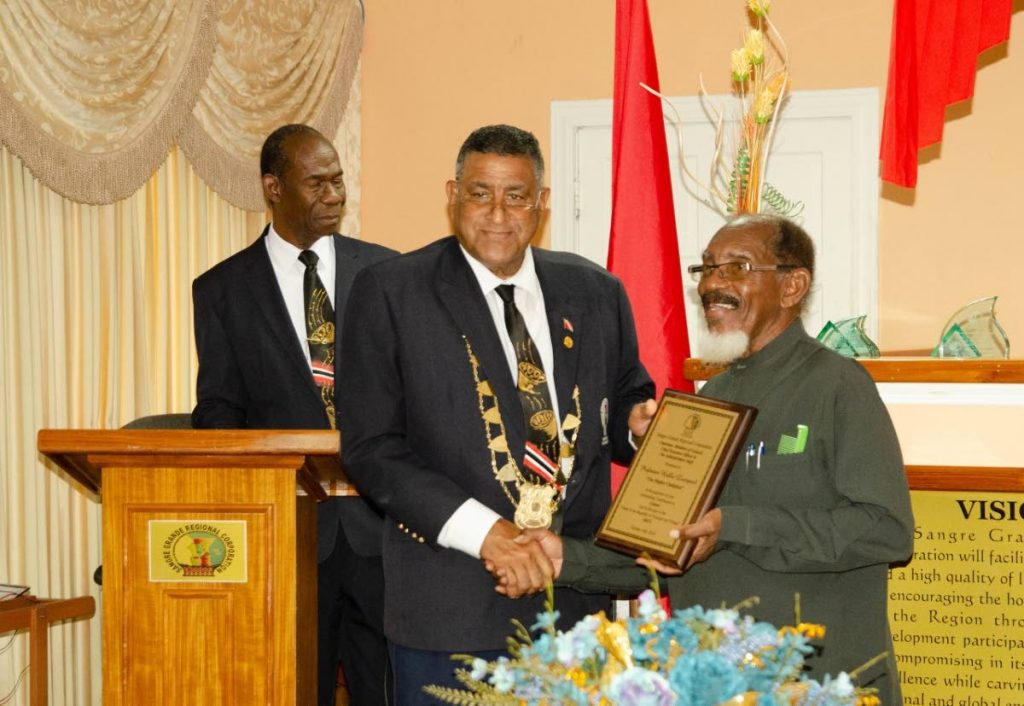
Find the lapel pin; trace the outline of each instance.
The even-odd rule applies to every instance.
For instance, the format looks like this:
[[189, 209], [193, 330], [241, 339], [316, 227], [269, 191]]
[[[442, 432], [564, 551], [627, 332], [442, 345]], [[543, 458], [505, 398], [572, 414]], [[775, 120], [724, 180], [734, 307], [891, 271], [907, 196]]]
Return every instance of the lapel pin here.
[[574, 329], [571, 323], [567, 318], [563, 318], [563, 329], [568, 332], [563, 340], [563, 344], [566, 349], [570, 349], [573, 347], [574, 343], [572, 336]]

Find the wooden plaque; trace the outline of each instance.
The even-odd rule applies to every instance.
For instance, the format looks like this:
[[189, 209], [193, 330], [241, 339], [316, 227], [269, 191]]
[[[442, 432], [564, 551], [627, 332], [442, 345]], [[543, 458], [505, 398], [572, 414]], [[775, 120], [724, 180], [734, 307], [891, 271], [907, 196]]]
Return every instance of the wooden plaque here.
[[670, 537], [670, 530], [696, 521], [714, 505], [726, 476], [733, 465], [757, 413], [755, 408], [669, 389], [665, 391], [653, 420], [631, 464], [625, 479], [597, 535], [597, 544], [638, 556], [645, 553], [659, 560], [685, 566], [696, 544], [695, 540]]

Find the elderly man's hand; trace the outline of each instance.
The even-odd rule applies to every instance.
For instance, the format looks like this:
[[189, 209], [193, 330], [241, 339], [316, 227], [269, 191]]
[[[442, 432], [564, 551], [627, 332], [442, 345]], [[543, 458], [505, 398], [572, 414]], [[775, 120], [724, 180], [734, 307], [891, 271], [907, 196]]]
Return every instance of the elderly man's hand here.
[[563, 549], [562, 538], [550, 530], [529, 529], [523, 532], [516, 541], [534, 541], [538, 542], [545, 553], [552, 563], [554, 571], [553, 578], [557, 579], [561, 572], [563, 561]]
[[505, 519], [499, 519], [490, 529], [481, 547], [480, 554], [486, 568], [495, 578], [498, 584], [495, 588], [498, 592], [513, 598], [543, 590], [552, 579], [555, 573], [552, 563], [539, 542], [526, 538], [522, 538], [519, 528]]
[[642, 438], [646, 433], [653, 418], [657, 410], [657, 402], [653, 399], [649, 399], [644, 402], [634, 405], [630, 412], [628, 423], [629, 429], [633, 436], [638, 440]]
[[722, 518], [721, 509], [713, 508], [703, 516], [695, 523], [678, 528], [671, 531], [671, 536], [699, 540], [687, 564], [687, 568], [708, 558], [714, 550], [721, 530]]
[[[689, 539], [698, 539], [697, 544], [689, 559], [685, 568], [689, 568], [695, 564], [708, 558], [714, 549], [721, 529], [721, 512], [717, 507], [704, 514], [698, 522], [672, 529], [669, 534], [674, 538], [683, 537]], [[684, 570], [677, 566], [649, 557], [638, 557], [635, 563], [653, 569], [664, 575], [674, 576], [682, 574]]]

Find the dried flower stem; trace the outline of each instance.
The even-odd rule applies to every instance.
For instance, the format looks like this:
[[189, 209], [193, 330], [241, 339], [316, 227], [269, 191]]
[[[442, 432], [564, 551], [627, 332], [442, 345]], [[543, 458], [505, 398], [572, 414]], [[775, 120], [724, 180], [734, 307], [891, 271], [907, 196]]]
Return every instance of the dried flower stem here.
[[855, 679], [863, 672], [888, 657], [888, 650], [877, 655], [855, 669], [848, 673], [851, 679]]
[[[673, 127], [676, 134], [679, 147], [678, 156], [678, 162], [681, 173], [685, 178], [689, 178], [693, 183], [719, 199], [725, 199], [724, 195], [715, 187], [713, 182], [704, 185], [688, 168], [685, 162], [685, 155], [683, 147], [683, 121], [676, 108], [666, 96], [642, 82], [638, 84], [645, 90], [659, 98], [670, 110], [672, 114], [669, 120]], [[719, 112], [716, 133], [721, 130], [724, 122], [723, 117]], [[719, 152], [717, 142], [714, 162], [718, 160]], [[704, 198], [704, 203], [713, 207], [712, 203]]]
[[701, 75], [699, 80], [701, 101], [715, 123], [714, 151], [710, 166], [708, 183], [704, 183], [687, 168], [683, 147], [683, 122], [674, 105], [661, 93], [644, 84], [639, 84], [670, 107], [665, 113], [675, 130], [679, 145], [678, 165], [684, 186], [697, 198], [722, 215], [761, 212], [762, 202], [767, 208], [788, 216], [799, 212], [801, 204], [787, 199], [766, 182], [767, 162], [781, 108], [789, 87], [789, 60], [788, 47], [768, 14], [771, 4], [768, 0], [748, 0], [754, 27], [746, 32], [741, 47], [731, 52], [731, 73], [735, 94], [740, 104], [740, 125], [736, 131], [735, 154], [730, 165], [726, 157], [725, 110], [710, 98]]
[[[781, 34], [766, 12], [759, 16], [767, 25], [770, 32], [766, 37], [779, 54], [782, 64], [782, 69], [788, 77], [789, 57], [788, 48]], [[788, 79], [780, 89], [774, 108], [764, 146], [766, 151], [770, 148], [778, 121], [778, 117], [788, 86]], [[767, 166], [765, 161], [762, 166], [761, 181], [763, 181], [763, 172]], [[774, 46], [777, 41], [779, 46]]]

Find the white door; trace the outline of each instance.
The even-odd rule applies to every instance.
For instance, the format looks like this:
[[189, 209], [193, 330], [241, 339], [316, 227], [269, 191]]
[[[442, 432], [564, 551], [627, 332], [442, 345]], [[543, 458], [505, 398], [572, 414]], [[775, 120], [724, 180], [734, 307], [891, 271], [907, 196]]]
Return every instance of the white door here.
[[[766, 179], [787, 197], [804, 203], [804, 211], [796, 218], [812, 237], [817, 249], [816, 283], [804, 319], [808, 332], [814, 336], [827, 322], [865, 313], [867, 334], [877, 341], [878, 92], [874, 88], [799, 92], [790, 94], [775, 135]], [[602, 265], [606, 263], [611, 203], [611, 100], [558, 101], [552, 102], [551, 237], [553, 249], [576, 252]], [[706, 243], [725, 219], [702, 201], [707, 195], [683, 189], [678, 166], [679, 145], [675, 129], [666, 121], [680, 253], [692, 351], [696, 349], [698, 334], [695, 286], [685, 273], [685, 266], [699, 262]], [[714, 126], [696, 96], [670, 99], [682, 119], [684, 152], [689, 170], [706, 183], [714, 149]], [[738, 113], [738, 100], [730, 96], [712, 96], [714, 102]], [[725, 136], [735, 135], [735, 123], [726, 125]]]

